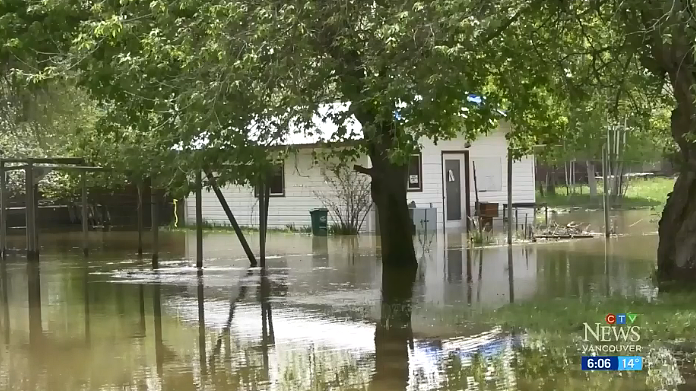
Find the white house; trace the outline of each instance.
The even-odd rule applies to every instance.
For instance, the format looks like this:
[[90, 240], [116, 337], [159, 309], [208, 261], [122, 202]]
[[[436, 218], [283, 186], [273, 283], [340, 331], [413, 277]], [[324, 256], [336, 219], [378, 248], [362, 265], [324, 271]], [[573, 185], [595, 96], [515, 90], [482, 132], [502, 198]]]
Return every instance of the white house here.
[[[473, 215], [477, 188], [479, 201], [499, 203], [499, 209], [507, 202], [507, 143], [504, 135], [511, 129], [507, 122], [500, 122], [499, 127], [487, 135], [483, 135], [470, 143], [462, 137], [440, 142], [436, 145], [428, 139], [419, 140], [422, 152], [412, 156], [409, 166], [408, 202], [415, 202], [418, 207], [436, 207], [438, 229], [466, 227], [468, 205], [469, 216]], [[309, 210], [324, 207], [318, 194], [333, 194], [333, 189], [325, 179], [327, 162], [316, 164], [312, 152], [319, 148], [317, 141], [331, 139], [338, 127], [330, 121], [325, 121], [326, 113], [320, 113], [313, 118], [317, 136], [309, 137], [295, 131], [283, 142], [297, 146], [298, 152], [289, 156], [271, 180], [271, 196], [268, 221], [269, 227], [282, 228], [292, 225], [297, 228], [311, 225]], [[241, 226], [258, 226], [258, 200], [252, 187], [231, 186], [221, 189], [232, 212]], [[535, 183], [534, 156], [527, 156], [513, 163], [513, 203], [535, 203]], [[230, 224], [214, 192], [204, 192], [202, 200], [203, 206], [203, 219], [207, 222], [217, 224]], [[195, 222], [195, 197], [192, 193], [186, 200], [186, 221]], [[350, 134], [362, 134], [359, 123], [352, 116], [344, 122]], [[375, 216], [373, 211], [366, 220], [363, 230], [372, 232], [377, 229]], [[323, 107], [327, 113], [347, 110], [347, 105], [336, 104]], [[368, 156], [363, 156], [354, 163], [370, 167]], [[250, 138], [255, 132], [253, 125], [250, 129]]]

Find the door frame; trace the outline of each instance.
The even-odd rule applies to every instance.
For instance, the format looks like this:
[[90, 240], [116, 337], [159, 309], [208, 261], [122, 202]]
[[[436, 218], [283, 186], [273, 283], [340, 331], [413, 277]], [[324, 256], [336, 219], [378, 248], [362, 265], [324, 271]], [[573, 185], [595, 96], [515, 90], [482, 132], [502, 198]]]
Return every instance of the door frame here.
[[443, 206], [443, 219], [442, 217], [443, 232], [447, 228], [446, 223], [447, 219], [446, 208], [445, 176], [445, 163], [444, 165], [445, 155], [459, 155], [463, 157], [464, 165], [464, 186], [465, 200], [464, 211], [465, 209], [464, 218], [466, 221], [466, 229], [468, 233], [471, 227], [470, 214], [470, 156], [468, 150], [441, 150], [441, 186]]

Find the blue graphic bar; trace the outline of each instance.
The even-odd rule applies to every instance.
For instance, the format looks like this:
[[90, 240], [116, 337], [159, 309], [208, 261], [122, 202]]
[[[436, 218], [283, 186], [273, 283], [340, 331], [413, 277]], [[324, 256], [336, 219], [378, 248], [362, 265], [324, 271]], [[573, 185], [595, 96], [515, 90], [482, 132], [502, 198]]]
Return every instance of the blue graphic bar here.
[[614, 371], [618, 370], [619, 366], [619, 361], [617, 356], [582, 356], [582, 370], [601, 370]]
[[643, 362], [643, 358], [639, 356], [618, 356], [618, 370], [632, 371], [633, 370], [642, 370]]
[[582, 356], [582, 370], [595, 370], [618, 371], [625, 371], [642, 370], [643, 362], [643, 358], [639, 356]]

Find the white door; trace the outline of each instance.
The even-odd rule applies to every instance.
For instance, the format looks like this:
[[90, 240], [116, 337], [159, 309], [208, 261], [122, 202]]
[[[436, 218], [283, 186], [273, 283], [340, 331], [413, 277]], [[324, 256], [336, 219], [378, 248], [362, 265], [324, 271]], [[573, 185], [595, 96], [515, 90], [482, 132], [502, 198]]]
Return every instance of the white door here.
[[446, 228], [461, 228], [466, 227], [466, 190], [465, 183], [466, 179], [465, 162], [465, 155], [462, 153], [445, 153], [443, 156], [443, 187], [445, 195], [444, 210], [444, 219]]

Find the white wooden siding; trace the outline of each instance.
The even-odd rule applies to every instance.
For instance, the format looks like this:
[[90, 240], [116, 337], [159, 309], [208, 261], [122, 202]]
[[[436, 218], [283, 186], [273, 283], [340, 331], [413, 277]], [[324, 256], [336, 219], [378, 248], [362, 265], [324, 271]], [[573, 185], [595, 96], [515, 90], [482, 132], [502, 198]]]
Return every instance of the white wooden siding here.
[[[412, 191], [407, 194], [408, 202], [414, 201], [418, 206], [432, 206], [438, 209], [438, 226], [442, 225], [443, 213], [442, 152], [469, 151], [470, 165], [470, 207], [472, 211], [475, 198], [473, 179], [473, 161], [478, 162], [477, 170], [490, 177], [495, 176], [491, 171], [491, 159], [499, 159], [500, 164], [492, 168], [500, 171], [500, 185], [486, 187], [495, 190], [479, 191], [479, 201], [487, 202], [507, 203], [507, 144], [505, 134], [509, 127], [502, 123], [499, 129], [472, 142], [470, 148], [465, 148], [466, 141], [462, 138], [438, 142], [437, 146], [429, 140], [422, 140], [422, 191]], [[292, 224], [298, 228], [310, 225], [309, 210], [324, 206], [314, 192], [331, 192], [331, 188], [325, 182], [321, 167], [314, 165], [310, 149], [303, 149], [297, 154], [289, 157], [285, 164], [285, 197], [271, 197], [269, 208], [269, 227], [281, 228]], [[239, 224], [243, 226], [258, 226], [258, 203], [250, 187], [224, 187], [222, 191]], [[534, 156], [527, 156], [513, 163], [513, 202], [535, 202]], [[203, 192], [203, 217], [206, 221], [218, 224], [230, 224], [216, 197], [213, 192]], [[195, 197], [192, 193], [186, 200], [187, 222], [195, 222]], [[367, 220], [363, 229], [373, 232], [376, 226], [373, 214]], [[360, 159], [369, 167], [369, 158]]]
[[[321, 201], [315, 193], [330, 194], [334, 190], [325, 182], [324, 175], [326, 164], [314, 165], [310, 149], [301, 149], [297, 154], [293, 154], [284, 163], [285, 187], [285, 196], [271, 196], [269, 204], [269, 216], [268, 221], [269, 227], [282, 228], [293, 225], [297, 228], [308, 227], [311, 223], [309, 210], [324, 207]], [[258, 201], [251, 187], [233, 186], [228, 186], [221, 189], [230, 208], [240, 226], [258, 226], [259, 217], [258, 212]], [[229, 225], [229, 221], [214, 192], [205, 190], [202, 195], [203, 215], [204, 221], [218, 225]], [[191, 223], [195, 222], [195, 194], [191, 194], [186, 200], [186, 221]], [[331, 216], [328, 223], [331, 224]]]
[[[409, 192], [407, 196], [408, 202], [414, 201], [417, 206], [432, 206], [438, 209], [438, 226], [442, 227], [443, 215], [443, 189], [442, 152], [469, 151], [470, 189], [470, 209], [473, 213], [475, 198], [473, 178], [473, 166], [472, 161], [478, 161], [477, 171], [488, 161], [492, 158], [499, 158], [501, 162], [500, 166], [502, 183], [499, 191], [479, 191], [479, 201], [484, 202], [496, 202], [500, 204], [507, 203], [507, 142], [505, 138], [505, 134], [509, 128], [507, 124], [502, 123], [499, 129], [486, 136], [482, 136], [472, 142], [470, 148], [465, 148], [466, 141], [462, 138], [451, 140], [441, 141], [436, 145], [429, 140], [421, 140], [423, 160], [423, 192]], [[513, 163], [513, 203], [524, 202], [535, 202], [535, 183], [534, 156], [527, 156]], [[462, 172], [462, 184], [465, 179]]]

